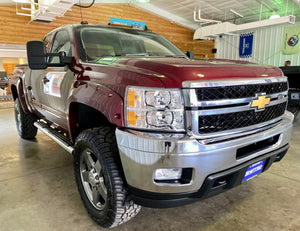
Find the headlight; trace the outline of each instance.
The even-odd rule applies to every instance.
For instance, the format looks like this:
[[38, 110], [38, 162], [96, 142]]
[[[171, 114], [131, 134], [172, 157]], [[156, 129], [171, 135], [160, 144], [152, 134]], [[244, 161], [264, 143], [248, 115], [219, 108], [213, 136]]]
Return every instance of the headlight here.
[[127, 127], [138, 128], [142, 129], [163, 130], [185, 131], [184, 126], [184, 106], [182, 93], [180, 89], [171, 89], [151, 88], [133, 87], [129, 87], [126, 92], [125, 109], [125, 123]]

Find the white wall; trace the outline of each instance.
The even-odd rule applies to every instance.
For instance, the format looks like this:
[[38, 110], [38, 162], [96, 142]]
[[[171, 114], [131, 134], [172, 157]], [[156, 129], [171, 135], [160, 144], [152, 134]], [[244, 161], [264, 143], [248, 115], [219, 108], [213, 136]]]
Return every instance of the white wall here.
[[[284, 27], [289, 25], [281, 25], [277, 26], [273, 26], [261, 28], [249, 31], [243, 31], [235, 35], [223, 35], [222, 38], [217, 38], [215, 42], [217, 50], [216, 58], [232, 59], [237, 60], [241, 60], [270, 65], [275, 66], [283, 66], [286, 59], [287, 60], [291, 60], [291, 65], [293, 66], [300, 65], [300, 53], [295, 55], [283, 55], [281, 52]], [[240, 34], [254, 32], [253, 47], [252, 57], [248, 58], [239, 58], [239, 46]]]
[[27, 58], [26, 47], [26, 45], [18, 44], [8, 44], [0, 43], [0, 57], [4, 57], [19, 58]]

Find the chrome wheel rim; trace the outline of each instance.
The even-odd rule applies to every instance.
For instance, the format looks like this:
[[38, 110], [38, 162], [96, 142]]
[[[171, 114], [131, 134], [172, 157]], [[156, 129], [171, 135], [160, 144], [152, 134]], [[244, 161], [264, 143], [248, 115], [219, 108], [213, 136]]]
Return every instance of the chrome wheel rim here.
[[104, 179], [102, 167], [99, 160], [98, 159], [93, 153], [90, 149], [85, 149], [82, 153], [80, 157], [80, 174], [83, 187], [86, 194], [89, 200], [94, 207], [98, 210], [103, 210], [106, 204], [107, 198], [107, 190]]

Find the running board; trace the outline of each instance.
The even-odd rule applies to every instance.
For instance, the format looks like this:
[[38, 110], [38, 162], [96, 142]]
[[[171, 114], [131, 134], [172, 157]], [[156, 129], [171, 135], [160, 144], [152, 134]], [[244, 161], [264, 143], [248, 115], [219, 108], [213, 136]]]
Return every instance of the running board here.
[[69, 139], [52, 128], [43, 122], [38, 121], [34, 123], [34, 126], [38, 128], [38, 129], [49, 137], [53, 140], [68, 152], [71, 154], [72, 154], [74, 149], [73, 146], [73, 145]]

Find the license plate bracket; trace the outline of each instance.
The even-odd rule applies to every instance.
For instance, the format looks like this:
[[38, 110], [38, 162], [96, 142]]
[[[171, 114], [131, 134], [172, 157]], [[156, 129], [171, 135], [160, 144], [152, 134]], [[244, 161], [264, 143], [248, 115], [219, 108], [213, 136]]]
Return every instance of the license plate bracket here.
[[255, 177], [260, 174], [263, 170], [264, 165], [265, 161], [266, 160], [262, 160], [262, 161], [257, 162], [248, 167], [243, 179], [242, 182], [243, 183]]
[[291, 99], [299, 100], [300, 98], [300, 93], [291, 93]]

